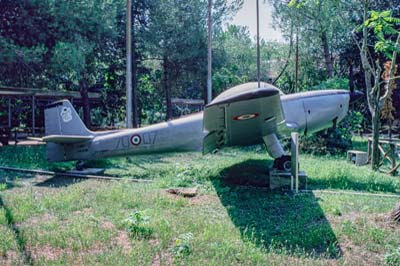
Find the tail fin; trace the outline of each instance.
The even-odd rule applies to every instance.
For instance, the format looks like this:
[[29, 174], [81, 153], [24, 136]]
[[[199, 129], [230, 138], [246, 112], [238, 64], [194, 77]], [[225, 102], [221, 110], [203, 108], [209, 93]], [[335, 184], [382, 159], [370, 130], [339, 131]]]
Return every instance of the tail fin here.
[[47, 143], [46, 148], [47, 160], [52, 162], [59, 161], [73, 160], [80, 157], [76, 155], [82, 156], [82, 154], [76, 152], [76, 149], [71, 148], [71, 145], [78, 143], [81, 145], [88, 145], [89, 141], [93, 138], [94, 133], [88, 130], [82, 121], [72, 105], [68, 100], [61, 100], [48, 105], [45, 110], [45, 136], [41, 140]]
[[88, 136], [93, 135], [86, 127], [82, 121], [74, 108], [71, 103], [67, 100], [62, 100], [50, 104], [46, 107], [45, 114], [45, 136], [54, 135], [65, 135], [84, 136]]

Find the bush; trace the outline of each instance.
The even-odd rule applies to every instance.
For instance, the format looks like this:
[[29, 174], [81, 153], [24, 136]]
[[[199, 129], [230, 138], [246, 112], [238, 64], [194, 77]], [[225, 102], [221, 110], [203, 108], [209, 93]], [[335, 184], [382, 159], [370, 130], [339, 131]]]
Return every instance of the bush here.
[[316, 133], [309, 136], [303, 137], [300, 143], [300, 149], [304, 152], [319, 155], [323, 155], [330, 154], [332, 155], [344, 153], [348, 150], [352, 148], [352, 138], [353, 132], [357, 132], [361, 130], [361, 126], [363, 119], [362, 113], [355, 111], [349, 111], [348, 115], [344, 119], [336, 128], [330, 128], [325, 131]]
[[126, 225], [129, 232], [131, 236], [138, 238], [148, 238], [152, 235], [153, 231], [153, 230], [149, 225], [150, 221], [150, 217], [146, 215], [143, 211], [134, 211], [125, 221]]
[[301, 151], [308, 153], [319, 155], [332, 155], [344, 153], [352, 147], [351, 135], [345, 133], [342, 131], [347, 131], [342, 128], [331, 128], [324, 132], [319, 132], [312, 135], [303, 137], [300, 143], [300, 147]]
[[190, 246], [190, 242], [193, 236], [193, 234], [191, 233], [184, 233], [186, 234], [182, 234], [177, 238], [175, 240], [175, 245], [173, 249], [173, 252], [175, 256], [179, 258], [182, 257], [189, 255], [191, 252]]

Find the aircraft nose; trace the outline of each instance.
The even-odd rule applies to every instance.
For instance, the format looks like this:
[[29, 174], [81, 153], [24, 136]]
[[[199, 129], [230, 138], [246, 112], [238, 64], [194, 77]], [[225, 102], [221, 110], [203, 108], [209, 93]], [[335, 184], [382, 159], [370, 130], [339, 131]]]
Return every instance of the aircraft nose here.
[[357, 91], [350, 92], [350, 104], [351, 104], [356, 102], [364, 96], [364, 93], [360, 91], [356, 90]]

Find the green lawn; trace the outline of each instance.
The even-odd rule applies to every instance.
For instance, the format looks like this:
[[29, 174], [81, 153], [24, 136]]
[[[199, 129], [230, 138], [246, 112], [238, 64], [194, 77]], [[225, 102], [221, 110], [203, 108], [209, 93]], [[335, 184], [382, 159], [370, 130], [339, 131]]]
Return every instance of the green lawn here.
[[[368, 194], [395, 194], [400, 193], [400, 178], [372, 172], [368, 167], [357, 167], [344, 161], [344, 157], [317, 157], [309, 155], [301, 155], [301, 167], [308, 175], [309, 187], [315, 192], [296, 195], [288, 193], [268, 191], [267, 187], [267, 167], [273, 163], [264, 150], [257, 146], [244, 149], [227, 149], [215, 155], [203, 156], [199, 153], [165, 154], [125, 158], [110, 159], [92, 162], [91, 166], [106, 167], [106, 174], [122, 177], [122, 181], [110, 181], [84, 180], [0, 172], [0, 265], [157, 265], [385, 265], [385, 260], [396, 264], [396, 251], [400, 244], [400, 226], [388, 222], [385, 216], [399, 202], [400, 198], [374, 196]], [[0, 151], [0, 165], [58, 170], [71, 168], [73, 163], [49, 164], [44, 159], [44, 147], [2, 147]], [[188, 199], [166, 193], [165, 188], [181, 186], [198, 187], [200, 194], [196, 197]], [[333, 194], [325, 191], [365, 192], [369, 195]], [[153, 183], [131, 183], [128, 178], [152, 179]], [[139, 217], [128, 224], [127, 219], [135, 212]]]

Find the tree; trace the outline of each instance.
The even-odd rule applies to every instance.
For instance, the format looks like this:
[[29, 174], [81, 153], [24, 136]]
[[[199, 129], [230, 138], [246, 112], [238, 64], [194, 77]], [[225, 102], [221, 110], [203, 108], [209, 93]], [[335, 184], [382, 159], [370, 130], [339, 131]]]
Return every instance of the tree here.
[[[364, 0], [363, 9], [364, 7], [363, 18], [364, 22], [360, 28], [362, 31], [362, 43], [360, 49], [360, 54], [364, 71], [365, 81], [367, 93], [368, 104], [372, 119], [373, 134], [372, 151], [371, 165], [374, 170], [378, 169], [379, 165], [379, 152], [378, 148], [379, 142], [379, 132], [381, 111], [386, 99], [390, 94], [390, 89], [393, 85], [394, 81], [397, 77], [394, 76], [396, 67], [397, 54], [400, 50], [399, 44], [400, 42], [400, 32], [396, 30], [395, 25], [400, 23], [400, 19], [392, 17], [392, 13], [390, 10], [381, 12], [375, 11], [370, 11], [370, 18], [367, 14], [368, 10], [368, 0]], [[376, 38], [374, 48], [375, 52], [379, 52], [392, 61], [389, 72], [383, 87], [380, 81], [382, 65], [378, 58], [374, 58], [371, 54], [369, 48], [371, 38], [368, 33], [368, 29], [372, 29]]]
[[[166, 108], [166, 119], [172, 119], [172, 108], [171, 99], [172, 95], [188, 94], [187, 88], [204, 88], [198, 90], [196, 97], [202, 94], [206, 87], [206, 82], [207, 36], [207, 9], [208, 1], [204, 0], [200, 1], [196, 0], [186, 1], [170, 0], [172, 1], [153, 1], [152, 6], [149, 10], [149, 24], [146, 37], [149, 57], [158, 61], [162, 71], [162, 85], [165, 96]], [[216, 32], [221, 23], [222, 19], [236, 10], [236, 5], [240, 5], [242, 1], [233, 1], [229, 3], [226, 1], [218, 0], [213, 3], [213, 11], [214, 32]]]
[[[13, 49], [7, 56], [7, 61], [1, 68], [0, 72], [5, 73], [3, 81], [12, 86], [41, 87], [63, 90], [70, 89], [80, 91], [83, 103], [84, 122], [88, 125], [90, 124], [90, 105], [87, 91], [97, 86], [103, 77], [110, 54], [115, 54], [113, 42], [117, 36], [117, 22], [116, 17], [120, 8], [120, 1], [90, 0], [78, 1], [54, 1], [50, 0], [38, 1], [12, 1], [2, 0], [0, 6], [6, 12], [0, 12], [4, 23], [0, 23], [0, 44]], [[18, 54], [22, 54], [23, 62], [18, 58]], [[11, 73], [9, 69], [11, 65], [15, 69]], [[24, 54], [17, 52], [22, 50]]]
[[[104, 115], [103, 122], [114, 125], [123, 117], [125, 106], [121, 106], [125, 92], [124, 88], [125, 56], [125, 0], [92, 0], [72, 1], [36, 0], [22, 1], [0, 0], [0, 60], [0, 82], [4, 85], [42, 88], [47, 89], [80, 91], [84, 104], [84, 121], [89, 125], [90, 115], [88, 92], [93, 91], [102, 92], [102, 111], [94, 113]], [[138, 123], [143, 118], [147, 119], [150, 113], [162, 113], [167, 110], [158, 103], [161, 95], [167, 93], [166, 101], [168, 117], [172, 116], [171, 96], [198, 98], [202, 96], [206, 83], [206, 25], [207, 1], [149, 0], [132, 0], [133, 32], [133, 83], [138, 92]], [[221, 31], [223, 22], [241, 6], [243, 0], [214, 0], [213, 5], [213, 31], [216, 35]], [[148, 99], [156, 99], [157, 104], [147, 104]], [[152, 118], [147, 120], [153, 122], [158, 120]]]
[[332, 16], [332, 11], [341, 12], [341, 6], [337, 4], [337, 1], [329, 0], [291, 0], [287, 5], [285, 2], [277, 0], [271, 0], [276, 10], [275, 21], [277, 21], [279, 26], [287, 33], [292, 32], [294, 27], [298, 33], [301, 41], [306, 42], [311, 50], [320, 47], [320, 49], [316, 50], [319, 56], [324, 59], [326, 70], [326, 74], [328, 78], [332, 78], [334, 75], [334, 54], [332, 50], [335, 48], [335, 41], [343, 32], [344, 24], [339, 22], [337, 16]]

